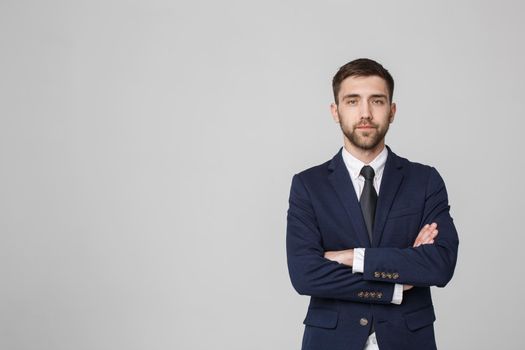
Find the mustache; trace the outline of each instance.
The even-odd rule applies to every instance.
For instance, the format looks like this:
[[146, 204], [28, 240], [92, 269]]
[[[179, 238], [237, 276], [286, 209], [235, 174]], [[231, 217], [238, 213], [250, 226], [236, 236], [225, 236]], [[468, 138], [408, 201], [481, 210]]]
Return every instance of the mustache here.
[[355, 128], [362, 127], [366, 126], [369, 127], [377, 128], [377, 125], [372, 123], [362, 123], [355, 125], [354, 129]]

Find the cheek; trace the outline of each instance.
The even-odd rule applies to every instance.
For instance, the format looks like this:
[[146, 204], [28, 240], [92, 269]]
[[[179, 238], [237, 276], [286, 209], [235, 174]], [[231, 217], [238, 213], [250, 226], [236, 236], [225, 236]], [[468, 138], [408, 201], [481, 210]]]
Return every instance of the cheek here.
[[354, 131], [355, 123], [356, 125], [355, 121], [351, 120], [349, 119], [351, 118], [343, 118], [345, 119], [341, 119], [341, 125], [344, 129], [345, 130], [350, 131], [348, 132], [352, 132]]
[[391, 115], [391, 110], [387, 107], [385, 107], [377, 106], [373, 108], [372, 111], [374, 115], [375, 116], [385, 120], [389, 120]]
[[339, 112], [339, 119], [347, 125], [352, 125], [356, 123], [359, 119], [359, 114], [354, 110], [348, 110], [348, 109], [341, 112]]

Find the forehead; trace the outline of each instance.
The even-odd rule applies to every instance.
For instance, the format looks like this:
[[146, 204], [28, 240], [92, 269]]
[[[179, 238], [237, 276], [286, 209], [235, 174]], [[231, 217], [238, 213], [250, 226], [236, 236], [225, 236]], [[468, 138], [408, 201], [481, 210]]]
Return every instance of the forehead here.
[[346, 95], [351, 94], [357, 94], [365, 96], [375, 94], [384, 94], [388, 96], [388, 87], [386, 81], [382, 78], [378, 76], [350, 76], [343, 80], [340, 86], [339, 95], [338, 93], [339, 98]]

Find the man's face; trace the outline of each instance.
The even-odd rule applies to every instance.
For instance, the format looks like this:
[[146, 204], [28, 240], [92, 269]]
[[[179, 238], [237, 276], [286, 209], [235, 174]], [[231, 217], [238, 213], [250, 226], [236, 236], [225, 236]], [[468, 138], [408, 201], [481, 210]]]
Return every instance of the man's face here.
[[339, 123], [344, 135], [349, 142], [356, 147], [365, 150], [373, 150], [379, 145], [383, 145], [385, 136], [388, 130], [390, 122], [393, 122], [396, 109], [395, 104], [389, 101], [388, 88], [385, 80], [377, 76], [369, 76], [363, 77], [351, 76], [342, 81], [338, 97], [338, 106], [334, 102], [331, 106], [332, 115], [335, 121]]

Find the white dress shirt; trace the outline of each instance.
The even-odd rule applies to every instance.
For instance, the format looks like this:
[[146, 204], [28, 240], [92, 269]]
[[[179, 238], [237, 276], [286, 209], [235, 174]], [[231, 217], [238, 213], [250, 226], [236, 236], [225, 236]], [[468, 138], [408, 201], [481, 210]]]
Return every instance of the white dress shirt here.
[[[343, 147], [342, 153], [343, 159], [352, 181], [352, 183], [359, 200], [365, 181], [364, 177], [360, 174], [362, 167], [366, 165], [370, 165], [374, 170], [375, 174], [373, 184], [377, 194], [379, 196], [380, 185], [388, 153], [386, 146], [377, 156], [377, 157], [368, 164], [364, 163], [355, 157]], [[364, 269], [365, 248], [354, 248], [354, 256], [352, 269], [353, 273], [363, 273]], [[395, 284], [393, 297], [391, 302], [395, 304], [401, 304], [403, 295], [403, 284]]]

